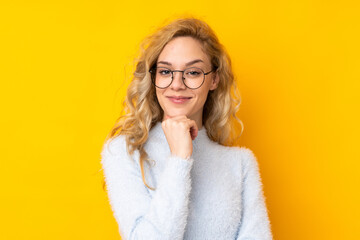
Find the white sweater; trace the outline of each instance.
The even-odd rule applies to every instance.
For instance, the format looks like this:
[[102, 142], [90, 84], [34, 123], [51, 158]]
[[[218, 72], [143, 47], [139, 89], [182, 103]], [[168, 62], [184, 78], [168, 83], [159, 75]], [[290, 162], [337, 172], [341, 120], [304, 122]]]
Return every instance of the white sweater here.
[[204, 127], [198, 132], [198, 136], [193, 142], [193, 152], [190, 159], [185, 159], [172, 155], [160, 122], [159, 122], [149, 131], [149, 137], [145, 145], [145, 149], [149, 156], [157, 163], [151, 167], [144, 162], [144, 168], [147, 185], [157, 188], [153, 192], [143, 184], [139, 162], [139, 152], [135, 151], [132, 159], [126, 151], [125, 137], [121, 135], [112, 140], [105, 143], [101, 153], [102, 158], [101, 162], [103, 167], [109, 201], [123, 239], [170, 240], [182, 239], [257, 240], [265, 240], [272, 239], [271, 227], [265, 202], [258, 165], [256, 158], [250, 149], [243, 147], [228, 147], [217, 144], [209, 139]]

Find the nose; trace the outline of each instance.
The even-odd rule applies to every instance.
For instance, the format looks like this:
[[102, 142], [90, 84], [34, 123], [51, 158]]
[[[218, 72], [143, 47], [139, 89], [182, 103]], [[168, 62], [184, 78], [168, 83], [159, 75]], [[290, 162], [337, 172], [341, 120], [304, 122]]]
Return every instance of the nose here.
[[175, 90], [186, 89], [186, 85], [185, 87], [183, 80], [182, 79], [182, 72], [173, 72], [173, 80], [170, 86], [173, 90]]

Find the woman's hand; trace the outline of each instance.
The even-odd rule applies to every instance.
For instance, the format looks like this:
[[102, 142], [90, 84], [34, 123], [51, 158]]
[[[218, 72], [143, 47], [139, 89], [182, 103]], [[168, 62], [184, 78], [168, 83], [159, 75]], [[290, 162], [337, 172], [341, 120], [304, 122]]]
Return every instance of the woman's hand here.
[[191, 156], [193, 149], [192, 141], [197, 137], [198, 131], [198, 127], [195, 121], [187, 118], [184, 114], [183, 116], [179, 116], [171, 118], [165, 115], [165, 119], [162, 123], [162, 127], [164, 132], [172, 154], [184, 158], [186, 158]]

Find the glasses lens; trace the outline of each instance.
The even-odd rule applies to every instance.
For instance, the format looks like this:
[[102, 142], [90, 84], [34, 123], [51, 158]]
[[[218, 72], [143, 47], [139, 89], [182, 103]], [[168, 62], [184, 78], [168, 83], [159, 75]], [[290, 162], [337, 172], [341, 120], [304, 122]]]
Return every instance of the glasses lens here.
[[172, 80], [172, 75], [171, 70], [166, 68], [161, 67], [157, 67], [159, 68], [156, 68], [155, 81], [155, 85], [161, 88], [165, 88], [165, 87], [169, 86]]
[[190, 88], [197, 88], [201, 86], [204, 80], [204, 73], [201, 69], [197, 68], [189, 68], [184, 71], [184, 76], [185, 80], [184, 81], [186, 86]]

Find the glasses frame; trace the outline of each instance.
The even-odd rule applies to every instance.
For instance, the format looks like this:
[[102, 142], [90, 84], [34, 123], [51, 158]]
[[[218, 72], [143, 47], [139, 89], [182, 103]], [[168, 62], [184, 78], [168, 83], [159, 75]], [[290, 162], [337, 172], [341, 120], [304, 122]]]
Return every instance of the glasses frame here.
[[[169, 68], [163, 67], [155, 67], [157, 66], [150, 68], [149, 72], [151, 73], [151, 78], [152, 82], [157, 88], [164, 89], [169, 87], [172, 83], [174, 78], [173, 75], [174, 72], [181, 72], [182, 74], [182, 81], [185, 86], [190, 89], [196, 89], [200, 88], [203, 84], [205, 80], [205, 76], [216, 70], [216, 68], [215, 68], [210, 71], [205, 73], [202, 69], [195, 67], [190, 67], [183, 70], [170, 70]], [[191, 88], [187, 86], [184, 80], [185, 80], [184, 73], [186, 70], [194, 68], [200, 70], [203, 74], [203, 78], [202, 82], [199, 87], [195, 88]], [[156, 69], [158, 69], [159, 68], [163, 68], [169, 70], [171, 73], [171, 82], [165, 87], [160, 87], [155, 84], [156, 78]], [[152, 74], [155, 74], [154, 78], [153, 76], [152, 78]]]

